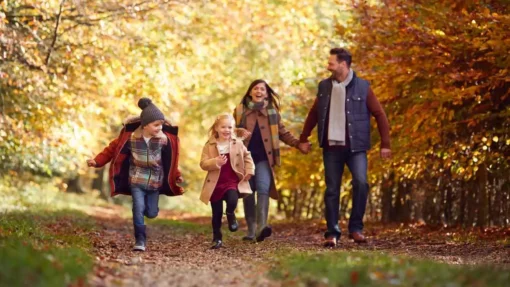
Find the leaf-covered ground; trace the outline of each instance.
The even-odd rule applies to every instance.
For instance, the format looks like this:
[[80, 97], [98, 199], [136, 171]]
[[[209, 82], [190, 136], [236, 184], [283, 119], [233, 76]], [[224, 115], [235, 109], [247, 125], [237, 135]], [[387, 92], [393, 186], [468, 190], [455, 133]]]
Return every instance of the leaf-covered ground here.
[[[276, 234], [265, 242], [256, 244], [242, 242], [243, 230], [231, 234], [224, 226], [225, 248], [210, 251], [211, 238], [209, 217], [195, 217], [162, 212], [157, 220], [148, 221], [148, 250], [144, 253], [132, 252], [133, 237], [130, 219], [118, 217], [116, 210], [101, 208], [90, 212], [96, 219], [98, 227], [91, 236], [94, 247], [96, 265], [89, 277], [90, 285], [98, 286], [236, 286], [327, 285], [339, 284], [326, 276], [332, 270], [321, 270], [305, 276], [303, 270], [312, 269], [292, 262], [297, 258], [312, 258], [308, 264], [319, 266], [317, 262], [338, 261], [353, 257], [357, 263], [344, 270], [334, 269], [334, 274], [345, 272], [350, 278], [348, 282], [340, 281], [348, 287], [367, 280], [388, 279], [390, 285], [408, 286], [405, 278], [411, 274], [430, 277], [430, 273], [435, 274], [434, 268], [441, 270], [452, 268], [450, 273], [444, 271], [438, 280], [458, 282], [462, 287], [467, 281], [472, 268], [478, 268], [477, 272], [484, 272], [487, 265], [495, 272], [494, 282], [473, 282], [474, 286], [498, 286], [499, 282], [509, 279], [510, 260], [509, 229], [466, 230], [456, 229], [435, 229], [424, 226], [385, 226], [379, 225], [366, 227], [366, 232], [371, 241], [367, 244], [358, 245], [343, 237], [339, 248], [326, 249], [321, 246], [324, 225], [315, 221], [295, 223], [277, 223], [273, 225]], [[398, 278], [393, 269], [402, 269], [406, 265], [405, 274]], [[423, 273], [415, 265], [433, 268]], [[371, 260], [390, 263], [376, 266]], [[319, 280], [313, 276], [325, 276]], [[304, 259], [299, 259], [299, 263], [308, 261]]]

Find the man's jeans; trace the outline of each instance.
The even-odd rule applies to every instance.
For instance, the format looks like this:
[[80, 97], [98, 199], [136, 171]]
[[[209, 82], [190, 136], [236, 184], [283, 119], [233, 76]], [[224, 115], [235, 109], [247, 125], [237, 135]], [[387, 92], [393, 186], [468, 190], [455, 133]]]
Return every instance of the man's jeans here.
[[365, 151], [361, 152], [351, 152], [350, 149], [344, 149], [331, 151], [323, 150], [323, 160], [325, 169], [326, 185], [326, 189], [324, 197], [325, 207], [325, 216], [327, 223], [327, 230], [324, 237], [332, 235], [338, 237], [342, 234], [338, 224], [339, 218], [339, 208], [340, 190], [345, 163], [347, 165], [352, 174], [353, 196], [352, 208], [348, 228], [350, 233], [363, 231], [363, 219], [366, 207], [369, 188], [367, 180], [367, 156]]
[[159, 210], [158, 204], [159, 200], [159, 191], [148, 191], [141, 188], [135, 187], [131, 187], [131, 191], [133, 203], [132, 209], [133, 215], [133, 222], [135, 226], [144, 225], [144, 216], [149, 218], [153, 218], [157, 217]]

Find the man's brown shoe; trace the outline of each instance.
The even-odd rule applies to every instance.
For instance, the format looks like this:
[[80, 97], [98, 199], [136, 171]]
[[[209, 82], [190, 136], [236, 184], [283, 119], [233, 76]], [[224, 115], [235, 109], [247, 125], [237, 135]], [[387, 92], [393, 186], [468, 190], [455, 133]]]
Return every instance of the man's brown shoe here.
[[364, 235], [360, 232], [354, 232], [349, 234], [349, 238], [354, 240], [354, 242], [359, 243], [366, 243], [367, 241]]
[[324, 243], [324, 247], [336, 247], [337, 243], [337, 239], [336, 236], [329, 236], [325, 239]]

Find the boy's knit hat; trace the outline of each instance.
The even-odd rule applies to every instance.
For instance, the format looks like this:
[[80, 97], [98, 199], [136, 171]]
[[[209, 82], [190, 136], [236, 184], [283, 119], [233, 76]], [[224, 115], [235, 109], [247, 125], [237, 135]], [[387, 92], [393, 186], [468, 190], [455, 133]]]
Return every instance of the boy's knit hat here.
[[165, 117], [163, 113], [152, 103], [151, 99], [147, 98], [142, 98], [138, 101], [138, 105], [142, 110], [140, 117], [141, 117], [141, 125], [142, 127], [154, 121], [161, 120], [165, 120]]

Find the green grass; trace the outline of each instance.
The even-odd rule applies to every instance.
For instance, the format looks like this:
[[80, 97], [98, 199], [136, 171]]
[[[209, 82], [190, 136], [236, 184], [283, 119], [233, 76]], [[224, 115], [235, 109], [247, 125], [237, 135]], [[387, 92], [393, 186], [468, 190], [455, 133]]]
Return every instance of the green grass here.
[[0, 213], [0, 286], [67, 286], [74, 283], [85, 282], [87, 274], [92, 270], [93, 262], [91, 255], [92, 244], [86, 234], [94, 230], [94, 222], [84, 214], [73, 211], [60, 211], [58, 212], [39, 212], [35, 213], [23, 212]]
[[281, 253], [276, 260], [276, 265], [269, 274], [274, 278], [280, 280], [290, 286], [420, 286], [446, 286], [450, 287], [463, 286], [507, 286], [510, 281], [510, 272], [506, 270], [497, 270], [497, 268], [470, 266], [457, 266], [441, 263], [398, 256], [390, 256], [386, 254], [373, 252], [356, 252], [332, 251], [323, 253], [295, 252]]
[[107, 202], [101, 199], [98, 192], [89, 192], [81, 194], [68, 193], [61, 187], [63, 183], [62, 179], [54, 178], [28, 178], [22, 176], [17, 180], [0, 176], [0, 212], [10, 211], [39, 210], [66, 210], [70, 209], [83, 211], [90, 206], [108, 206]]

